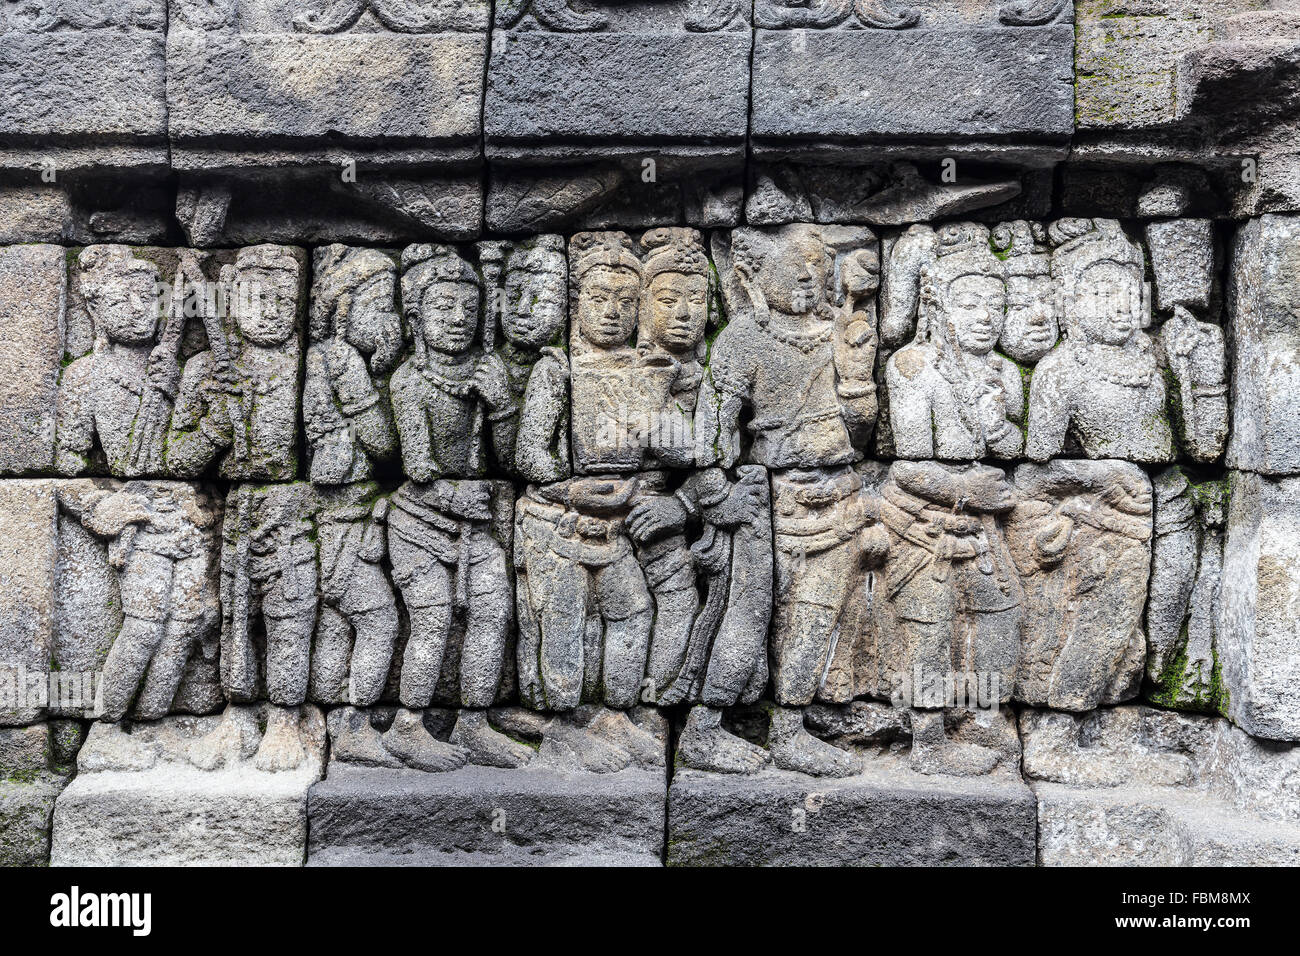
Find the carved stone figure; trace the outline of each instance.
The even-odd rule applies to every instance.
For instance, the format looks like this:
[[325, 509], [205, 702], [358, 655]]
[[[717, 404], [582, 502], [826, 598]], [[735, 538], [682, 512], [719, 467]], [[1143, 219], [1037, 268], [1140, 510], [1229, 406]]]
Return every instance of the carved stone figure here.
[[[226, 503], [221, 562], [222, 653], [221, 660], [222, 685], [229, 699], [235, 703], [269, 699], [268, 725], [256, 759], [259, 770], [293, 770], [306, 755], [297, 729], [309, 686], [311, 650], [318, 612], [318, 571], [313, 517], [317, 501], [310, 483], [260, 485], [235, 485]], [[219, 728], [211, 744], [215, 753], [229, 728]]]
[[313, 501], [319, 574], [319, 615], [311, 654], [310, 675], [311, 698], [319, 702], [369, 706], [378, 702], [384, 689], [400, 627], [394, 592], [382, 563], [387, 554], [385, 527], [390, 503], [374, 482], [359, 482], [340, 486], [314, 488]]
[[1051, 256], [1045, 228], [1041, 224], [1022, 221], [1000, 224], [992, 233], [992, 243], [999, 251], [1006, 280], [1006, 317], [999, 343], [1001, 350], [1014, 361], [1032, 365], [1044, 357], [1057, 343], [1059, 334], [1056, 306], [1056, 286], [1051, 274]]
[[391, 387], [393, 411], [400, 440], [403, 469], [418, 484], [442, 477], [473, 477], [485, 473], [490, 441], [505, 448], [513, 444], [515, 408], [503, 360], [483, 348], [481, 333], [483, 311], [480, 278], [468, 261], [450, 246], [414, 245], [403, 250], [402, 300], [414, 341], [414, 354], [393, 373]]
[[1063, 220], [1050, 227], [1057, 245], [1052, 254], [1052, 275], [1061, 288], [1065, 341], [1038, 364], [1031, 384], [1026, 455], [1041, 462], [1064, 452], [1081, 452], [1089, 458], [1116, 458], [1141, 462], [1167, 462], [1173, 458], [1173, 433], [1170, 425], [1165, 384], [1152, 339], [1143, 329], [1148, 323], [1142, 251], [1123, 234], [1116, 220]]
[[389, 256], [377, 251], [332, 245], [316, 251], [309, 330], [311, 342], [307, 352], [302, 408], [310, 460], [307, 474], [315, 485], [339, 484], [371, 478], [375, 462], [389, 459], [395, 452], [397, 443], [387, 392], [387, 378], [402, 351], [402, 332], [396, 304], [397, 266]]
[[[733, 319], [714, 342], [695, 420], [698, 459], [702, 465], [716, 461], [726, 467], [741, 461], [777, 468], [842, 466], [855, 459], [854, 440], [863, 441], [873, 427], [878, 404], [873, 376], [877, 341], [874, 300], [880, 270], [873, 237], [868, 230], [795, 224], [774, 230], [738, 229], [731, 234], [732, 248], [714, 247]], [[746, 407], [753, 413], [745, 428], [752, 440], [747, 452], [742, 453], [740, 418]]]
[[[697, 454], [701, 463], [748, 461], [772, 468], [775, 587], [771, 643], [776, 703], [768, 741], [775, 766], [809, 773], [842, 776], [856, 772], [857, 762], [845, 751], [812, 737], [804, 727], [801, 709], [818, 697], [834, 654], [842, 616], [860, 595], [864, 563], [881, 554], [885, 542], [863, 501], [860, 478], [847, 467], [857, 456], [851, 436], [869, 434], [877, 410], [873, 371], [876, 342], [874, 303], [878, 266], [869, 231], [795, 225], [772, 231], [736, 230], [731, 249], [716, 249], [734, 318], [715, 341], [696, 416]], [[738, 428], [747, 409], [752, 445], [743, 451]]]
[[1044, 465], [1022, 464], [1013, 475], [1019, 499], [1007, 523], [1007, 539], [1021, 575], [1025, 594], [1024, 635], [1015, 698], [1031, 705], [1081, 711], [1126, 700], [1136, 695], [1146, 659], [1142, 620], [1151, 565], [1152, 493], [1150, 480], [1137, 465], [1116, 461], [1057, 460]]
[[1173, 467], [1154, 478], [1154, 535], [1150, 592], [1146, 610], [1147, 640], [1147, 676], [1154, 687], [1148, 697], [1160, 704], [1185, 709], [1221, 711], [1226, 704], [1216, 653], [1218, 598], [1222, 574], [1227, 495], [1226, 481], [1204, 481], [1192, 485], [1182, 468]]
[[[530, 481], [545, 482], [562, 480], [571, 474], [569, 447], [569, 359], [564, 347], [567, 322], [567, 267], [563, 237], [546, 234], [520, 243], [484, 242], [479, 244], [480, 258], [489, 289], [489, 315], [485, 336], [499, 319], [503, 339], [496, 353], [507, 371], [513, 413], [504, 417], [494, 432], [495, 459], [503, 471]], [[496, 275], [503, 273], [501, 288], [497, 289]]]
[[181, 482], [153, 481], [95, 481], [87, 480], [60, 483], [57, 496], [63, 511], [76, 517], [93, 534], [109, 541], [108, 560], [119, 581], [123, 620], [103, 665], [103, 720], [119, 721], [131, 711], [138, 719], [155, 720], [170, 712], [192, 654], [214, 638], [220, 620], [217, 589], [217, 526], [220, 508], [201, 487]]
[[[506, 545], [494, 535], [508, 534], [509, 519], [496, 524], [494, 508], [511, 500], [508, 486], [503, 483], [441, 480], [424, 485], [408, 482], [392, 496], [388, 517], [388, 541], [394, 576], [410, 618], [410, 632], [401, 660], [400, 709], [382, 741], [383, 748], [407, 766], [430, 771], [450, 770], [470, 762], [501, 767], [521, 767], [533, 753], [489, 726], [486, 709], [496, 701], [512, 624], [512, 599]], [[453, 634], [459, 637], [459, 709], [449, 743], [436, 739], [423, 727], [421, 711], [432, 703]]]
[[[575, 477], [557, 484], [530, 486], [516, 504], [515, 557], [519, 638], [517, 651], [520, 700], [535, 710], [562, 712], [548, 727], [587, 769], [619, 769], [631, 754], [646, 763], [663, 765], [662, 746], [627, 716], [641, 694], [655, 621], [655, 601], [628, 529], [636, 507], [664, 495], [665, 482], [660, 472], [623, 477]], [[691, 600], [672, 573], [686, 574], [669, 560], [651, 570], [656, 591]], [[646, 535], [654, 523], [647, 515], [637, 526]], [[625, 754], [620, 760], [608, 751], [610, 741]], [[665, 628], [687, 616], [665, 616]]]
[[[152, 362], [163, 311], [159, 271], [151, 261], [137, 257], [128, 246], [88, 246], [78, 257], [80, 288], [95, 331], [94, 351], [69, 363], [60, 380], [55, 438], [55, 466], [63, 474], [78, 475], [96, 466], [96, 448], [102, 451], [105, 467], [120, 478], [162, 474], [164, 465], [158, 426], [167, 427], [175, 391], [174, 373], [164, 361]], [[164, 359], [170, 350], [173, 367], [180, 334], [176, 314], [169, 317], [169, 341], [156, 352]]]
[[739, 466], [734, 481], [718, 468], [690, 474], [672, 495], [655, 496], [635, 506], [629, 514], [628, 525], [655, 604], [655, 616], [647, 663], [647, 689], [659, 705], [692, 703], [679, 746], [684, 766], [721, 772], [755, 771], [770, 761], [767, 752], [722, 728], [723, 709], [742, 703], [753, 703], [766, 687], [768, 675], [766, 642], [772, 602], [772, 562], [770, 501], [767, 473], [759, 466]]
[[221, 268], [221, 281], [232, 304], [233, 328], [227, 331], [219, 315], [204, 314], [209, 348], [186, 361], [166, 442], [167, 471], [184, 478], [199, 475], [213, 462], [219, 460], [219, 475], [232, 480], [288, 480], [296, 476], [297, 427], [300, 353], [299, 318], [303, 265], [298, 252], [285, 246], [263, 245], [239, 249], [233, 265]]
[[[987, 457], [1014, 458], [1021, 452], [1023, 439], [1017, 424], [1023, 413], [1024, 397], [1019, 371], [1009, 360], [993, 352], [1006, 322], [1007, 289], [1001, 262], [993, 255], [987, 227], [967, 223], [944, 226], [936, 234], [917, 226], [896, 244], [891, 264], [891, 288], [904, 301], [918, 304], [915, 341], [890, 357], [886, 369], [890, 417], [896, 453], [903, 458], [965, 460]], [[908, 294], [906, 272], [918, 266], [918, 291]], [[928, 246], [929, 254], [914, 258], [910, 245]], [[904, 321], [906, 308], [890, 316], [893, 323]]]
[[974, 776], [990, 772], [1001, 759], [996, 747], [950, 739], [945, 731], [944, 709], [953, 703], [927, 691], [953, 675], [973, 675], [988, 688], [973, 715], [995, 739], [996, 707], [1011, 700], [1020, 652], [1023, 593], [1002, 526], [1017, 499], [1002, 470], [977, 464], [962, 466], [900, 461], [892, 465], [879, 496], [880, 523], [888, 530], [888, 555], [883, 574], [876, 576], [873, 599], [882, 682], [907, 691], [912, 733], [911, 767], [919, 772]]

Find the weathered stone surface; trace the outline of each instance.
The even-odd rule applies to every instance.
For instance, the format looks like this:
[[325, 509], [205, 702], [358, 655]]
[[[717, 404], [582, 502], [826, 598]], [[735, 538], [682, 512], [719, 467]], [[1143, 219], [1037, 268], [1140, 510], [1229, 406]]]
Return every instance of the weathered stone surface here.
[[478, 0], [430, 9], [363, 0], [341, 3], [246, 0], [214, 6], [199, 0], [188, 0], [171, 6], [171, 25], [167, 39], [167, 92], [174, 165], [187, 169], [266, 164], [336, 166], [348, 162], [465, 162], [477, 159], [489, 11], [488, 3]]
[[[7, 480], [0, 483], [0, 613], [0, 687], [8, 701], [0, 704], [0, 725], [30, 724], [43, 715], [44, 706], [28, 706], [30, 686], [45, 681], [54, 649], [55, 610], [53, 592], [55, 568], [57, 507], [54, 481]], [[17, 686], [25, 674], [28, 687]]]
[[1220, 638], [1218, 616], [1229, 486], [1225, 480], [1192, 481], [1181, 468], [1170, 468], [1154, 478], [1154, 534], [1150, 592], [1147, 608], [1147, 676], [1151, 684], [1147, 698], [1163, 706], [1222, 713], [1227, 703], [1217, 648]]
[[94, 345], [68, 332], [65, 348], [69, 361], [60, 376], [55, 438], [55, 469], [64, 474], [111, 474], [121, 477], [197, 477], [214, 471], [225, 479], [290, 479], [296, 474], [303, 251], [275, 245], [254, 246], [216, 257], [185, 250], [135, 250], [119, 244], [84, 248], [77, 258], [78, 302], [88, 317]]
[[1140, 707], [1122, 707], [1086, 715], [1027, 710], [1021, 716], [1025, 771], [1038, 802], [1038, 863], [1045, 865], [1226, 865], [1294, 864], [1300, 852], [1300, 821], [1295, 783], [1300, 750], [1266, 745], [1220, 719], [1182, 715]]
[[1217, 274], [1213, 225], [1208, 219], [1159, 221], [1150, 223], [1145, 227], [1145, 238], [1151, 261], [1156, 289], [1156, 306], [1164, 311], [1180, 305], [1203, 313], [1210, 308]]
[[[758, 4], [753, 67], [753, 146], [756, 154], [826, 154], [848, 156], [889, 149], [939, 156], [958, 154], [1035, 162], [1060, 156], [1073, 130], [1072, 36], [1070, 4], [1055, 4], [1044, 19], [1055, 23], [1016, 26], [996, 22], [997, 3], [964, 4], [964, 12], [975, 11], [994, 22], [978, 23], [932, 11], [920, 25], [921, 8], [899, 6], [894, 20], [872, 25], [886, 28], [849, 29], [848, 4], [828, 4], [815, 8], [777, 2]], [[918, 109], [917, 89], [944, 89], [943, 97], [931, 97]], [[840, 22], [817, 22], [841, 10]]]
[[647, 232], [636, 242], [622, 232], [580, 233], [570, 241], [570, 339], [572, 372], [572, 433], [574, 468], [580, 475], [658, 467], [690, 467], [696, 460], [694, 425], [698, 398], [704, 378], [705, 336], [720, 320], [711, 266], [699, 233], [688, 229], [658, 229]]
[[660, 863], [664, 837], [666, 786], [663, 771], [632, 769], [606, 774], [565, 772], [544, 767], [515, 770], [473, 766], [442, 774], [341, 765], [332, 761], [328, 777], [309, 792], [309, 866], [402, 865], [631, 865], [654, 866]]
[[883, 756], [858, 775], [838, 780], [814, 780], [804, 775], [775, 769], [740, 778], [684, 769], [675, 773], [669, 792], [667, 865], [970, 865], [1032, 866], [1035, 856], [1035, 813], [1033, 795], [1017, 777], [960, 779], [914, 773], [897, 757]]
[[42, 722], [19, 728], [0, 728], [0, 866], [42, 866], [48, 864], [51, 820], [55, 799], [67, 783], [81, 734], [79, 725], [66, 721], [50, 723]]
[[22, 0], [0, 9], [0, 73], [5, 79], [0, 120], [0, 168], [31, 168], [47, 162], [64, 172], [77, 167], [165, 167], [167, 163], [167, 119], [164, 47], [166, 4], [161, 0], [149, 0], [124, 6], [112, 0], [92, 0], [74, 5], [37, 0]]
[[117, 725], [96, 723], [78, 758], [78, 776], [55, 804], [52, 865], [299, 866], [305, 860], [307, 837], [307, 792], [324, 774], [326, 740], [324, 721], [320, 711], [308, 706], [293, 713], [298, 749], [290, 755], [272, 720], [264, 735], [258, 724], [268, 716], [257, 708], [233, 705], [220, 717], [168, 717], [161, 721], [135, 725], [129, 733]]
[[1229, 333], [1233, 343], [1232, 382], [1232, 431], [1227, 457], [1229, 467], [1266, 474], [1300, 474], [1300, 365], [1294, 358], [1300, 343], [1300, 284], [1294, 279], [1300, 272], [1300, 218], [1268, 215], [1247, 222], [1236, 235], [1228, 300]]
[[702, 4], [645, 2], [587, 5], [577, 12], [563, 1], [507, 4], [497, 8], [484, 109], [486, 150], [489, 160], [608, 159], [611, 154], [657, 152], [693, 158], [709, 167], [722, 158], [739, 167], [748, 121], [749, 57], [752, 41], [747, 6], [727, 0]]
[[1218, 627], [1221, 636], [1218, 645], [1229, 719], [1254, 736], [1280, 740], [1300, 740], [1300, 706], [1291, 690], [1300, 676], [1299, 633], [1295, 609], [1300, 596], [1300, 561], [1296, 544], [1300, 526], [1300, 479], [1271, 479], [1245, 472], [1231, 473], [1227, 541], [1225, 547]]
[[66, 299], [66, 265], [64, 249], [53, 245], [0, 246], [0, 475], [48, 472], [54, 462], [54, 408], [63, 349], [62, 336], [63, 315]]
[[858, 166], [842, 166], [791, 164], [760, 164], [751, 169], [745, 207], [746, 221], [753, 225], [777, 225], [801, 221], [853, 224], [900, 225], [956, 215], [1004, 203], [1018, 196], [1023, 189], [1018, 177], [958, 183], [930, 182], [912, 162]]
[[1042, 465], [1024, 464], [1013, 473], [1017, 502], [1007, 521], [1007, 540], [1022, 580], [1026, 600], [1015, 699], [1030, 704], [1080, 712], [1136, 697], [1146, 661], [1142, 618], [1151, 566], [1152, 492], [1150, 480], [1137, 465], [1116, 461], [1061, 460]]

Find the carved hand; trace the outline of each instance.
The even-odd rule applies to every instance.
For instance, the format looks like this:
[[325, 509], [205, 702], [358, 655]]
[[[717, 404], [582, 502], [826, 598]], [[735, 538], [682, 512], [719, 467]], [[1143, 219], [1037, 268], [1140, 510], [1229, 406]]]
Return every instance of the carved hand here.
[[506, 407], [512, 402], [507, 372], [501, 359], [495, 355], [484, 356], [477, 366], [473, 378], [474, 387], [490, 410], [496, 411]]
[[628, 532], [639, 542], [644, 542], [684, 528], [687, 520], [687, 515], [684, 505], [674, 496], [663, 496], [643, 501], [632, 509], [628, 517], [627, 524]]

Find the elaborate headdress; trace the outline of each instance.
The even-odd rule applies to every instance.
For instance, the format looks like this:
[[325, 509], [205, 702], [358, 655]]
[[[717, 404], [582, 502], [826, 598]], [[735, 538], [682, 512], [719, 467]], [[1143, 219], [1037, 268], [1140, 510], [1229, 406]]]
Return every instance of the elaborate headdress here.
[[706, 280], [707, 294], [711, 296], [713, 291], [712, 273], [700, 233], [695, 229], [675, 227], [663, 227], [647, 231], [641, 238], [641, 246], [648, 250], [642, 273], [642, 290], [639, 323], [644, 331], [649, 299], [647, 291], [654, 278], [660, 275], [669, 274], [693, 275], [702, 277]]
[[377, 276], [387, 273], [396, 276], [397, 266], [389, 256], [376, 250], [333, 244], [316, 250], [310, 319], [310, 337], [318, 342], [334, 334], [336, 315], [343, 295], [358, 289]]
[[574, 278], [580, 283], [591, 270], [598, 267], [629, 271], [640, 278], [642, 266], [629, 237], [621, 233], [611, 232], [586, 232], [574, 235], [570, 241]]
[[916, 341], [932, 341], [942, 349], [947, 346], [947, 329], [942, 322], [937, 321], [933, 311], [954, 281], [965, 276], [982, 276], [1003, 279], [1002, 264], [993, 253], [988, 226], [972, 223], [951, 223], [939, 228], [933, 256], [921, 263], [919, 279], [920, 289], [920, 304], [916, 333]]
[[[1051, 272], [1067, 302], [1075, 295], [1087, 270], [1095, 265], [1106, 263], [1118, 265], [1131, 272], [1143, 298], [1142, 313], [1147, 314], [1146, 290], [1142, 285], [1144, 270], [1144, 258], [1141, 248], [1126, 237], [1118, 221], [1107, 219], [1065, 219], [1052, 224], [1048, 229], [1053, 241], [1058, 243], [1052, 254]], [[1074, 311], [1067, 306], [1064, 310], [1067, 332], [1076, 331]], [[1142, 325], [1148, 324], [1144, 317]]]
[[1051, 275], [1051, 250], [1047, 243], [1047, 230], [1039, 223], [1019, 220], [1000, 224], [992, 230], [991, 241], [993, 249], [1004, 257], [1001, 262], [1006, 277], [1034, 277]]

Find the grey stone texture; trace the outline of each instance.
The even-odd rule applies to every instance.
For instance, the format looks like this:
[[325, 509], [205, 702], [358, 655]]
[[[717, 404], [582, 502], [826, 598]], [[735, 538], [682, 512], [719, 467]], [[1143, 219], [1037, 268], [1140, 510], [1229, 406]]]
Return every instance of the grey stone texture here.
[[915, 774], [898, 758], [884, 757], [857, 776], [827, 781], [784, 770], [768, 770], [756, 775], [738, 778], [690, 770], [678, 770], [669, 789], [667, 865], [744, 866], [773, 865], [870, 866], [877, 865], [956, 866], [1030, 866], [1035, 861], [1035, 809], [1032, 795], [1021, 779], [957, 778]]
[[1284, 782], [1294, 774], [1298, 754], [1294, 745], [1270, 745], [1257, 740], [1222, 719], [1178, 714], [1144, 707], [1121, 707], [1084, 715], [1027, 710], [1021, 714], [1025, 772], [1038, 803], [1038, 863], [1049, 866], [1114, 865], [1200, 866], [1293, 865], [1300, 845], [1294, 785]]
[[[755, 13], [752, 140], [758, 155], [826, 155], [861, 158], [869, 152], [906, 151], [935, 157], [956, 155], [1041, 164], [1060, 157], [1074, 129], [1072, 73], [1074, 38], [1071, 3], [1034, 4], [1038, 17], [999, 16], [1000, 3], [970, 0], [941, 11], [895, 3], [835, 3], [812, 7], [783, 0], [759, 0]], [[944, 90], [944, 95], [916, 102], [916, 89]]]
[[1300, 258], [1300, 221], [1293, 217], [1268, 215], [1252, 220], [1239, 229], [1235, 238], [1228, 313], [1229, 332], [1233, 340], [1232, 387], [1233, 428], [1227, 456], [1228, 466], [1263, 474], [1283, 475], [1300, 472], [1300, 407], [1293, 384], [1300, 369], [1292, 360], [1297, 333], [1300, 329], [1300, 292], [1294, 279]]
[[143, 0], [11, 0], [0, 5], [0, 800], [0, 861], [31, 863], [831, 863], [1295, 862], [1297, 563], [1300, 437], [1293, 385], [1300, 239], [1300, 8], [1295, 0], [818, 0]]
[[325, 773], [326, 736], [323, 716], [315, 707], [298, 708], [284, 721], [265, 707], [231, 705], [221, 717], [174, 717], [134, 726], [130, 733], [117, 724], [96, 723], [78, 757], [78, 776], [56, 801], [51, 863], [56, 866], [158, 865], [163, 866], [301, 866], [306, 858], [308, 788]]

